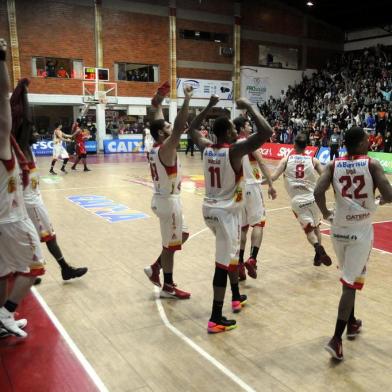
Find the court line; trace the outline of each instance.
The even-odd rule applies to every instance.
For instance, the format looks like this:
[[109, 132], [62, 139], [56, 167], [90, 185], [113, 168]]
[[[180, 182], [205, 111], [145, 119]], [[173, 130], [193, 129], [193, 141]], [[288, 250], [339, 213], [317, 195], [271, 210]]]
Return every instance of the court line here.
[[40, 189], [41, 192], [46, 191], [56, 191], [73, 190], [77, 190], [94, 189], [113, 188], [129, 187], [129, 185], [114, 185], [110, 186], [103, 186], [85, 187], [66, 188], [55, 188], [49, 189], [51, 188], [45, 189]]
[[78, 360], [88, 375], [100, 392], [109, 392], [104, 384], [91, 365], [79, 349], [55, 315], [43, 298], [39, 293], [35, 287], [32, 287], [31, 290], [35, 297], [42, 307], [51, 321], [68, 345], [71, 350]]
[[[375, 247], [372, 247], [372, 250], [376, 250], [384, 254], [387, 254], [392, 255], [392, 253]], [[372, 222], [372, 224], [385, 223], [392, 222], [392, 220], [388, 220], [384, 221]], [[322, 221], [321, 223], [329, 227], [332, 225], [326, 222]], [[325, 236], [331, 237], [330, 234], [322, 233], [321, 234]]]
[[[208, 361], [239, 386], [245, 391], [250, 392], [257, 392], [252, 387], [247, 384], [240, 378], [215, 358], [211, 355], [171, 324], [167, 317], [161, 301], [159, 297], [159, 293], [160, 291], [158, 287], [155, 287], [154, 289], [156, 297], [155, 301], [161, 318], [165, 326], [178, 337]], [[201, 230], [204, 231], [205, 229]]]

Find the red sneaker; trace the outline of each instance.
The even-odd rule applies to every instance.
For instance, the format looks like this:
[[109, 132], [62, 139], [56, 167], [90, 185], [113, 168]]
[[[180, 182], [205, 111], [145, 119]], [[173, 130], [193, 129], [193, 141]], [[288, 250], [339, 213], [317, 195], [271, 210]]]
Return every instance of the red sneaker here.
[[159, 287], [161, 287], [160, 278], [160, 273], [161, 267], [157, 262], [149, 266], [144, 268], [144, 271], [147, 276], [151, 282], [155, 285]]
[[246, 280], [246, 275], [244, 263], [239, 263], [238, 266], [239, 277], [239, 281], [243, 281]]
[[250, 257], [244, 264], [247, 270], [248, 274], [251, 278], [256, 279], [257, 277], [257, 264], [256, 266], [257, 260], [251, 257]]
[[332, 357], [338, 360], [343, 360], [342, 340], [338, 338], [334, 337], [332, 337], [328, 344], [324, 347], [326, 351], [328, 351]]
[[235, 320], [229, 320], [225, 317], [222, 316], [220, 320], [215, 322], [210, 320], [208, 323], [207, 329], [208, 333], [218, 333], [228, 331], [236, 328], [237, 327], [236, 322]]
[[162, 99], [168, 95], [170, 91], [170, 85], [168, 81], [166, 81], [157, 89], [157, 93], [154, 96], [151, 101], [152, 106], [157, 107], [159, 104], [161, 100], [158, 99], [158, 97], [162, 97], [160, 98]]
[[356, 319], [354, 322], [350, 323], [347, 324], [347, 338], [350, 339], [355, 339], [358, 334], [360, 333], [362, 326], [362, 322], [360, 319]]
[[235, 301], [233, 299], [232, 304], [232, 311], [235, 313], [237, 313], [241, 311], [242, 307], [246, 305], [247, 303], [247, 296], [245, 295], [240, 295], [240, 299]]
[[177, 288], [176, 284], [173, 283], [172, 285], [166, 284], [164, 284], [160, 294], [161, 299], [162, 298], [166, 298], [185, 299], [189, 299], [191, 295], [191, 293], [181, 290]]

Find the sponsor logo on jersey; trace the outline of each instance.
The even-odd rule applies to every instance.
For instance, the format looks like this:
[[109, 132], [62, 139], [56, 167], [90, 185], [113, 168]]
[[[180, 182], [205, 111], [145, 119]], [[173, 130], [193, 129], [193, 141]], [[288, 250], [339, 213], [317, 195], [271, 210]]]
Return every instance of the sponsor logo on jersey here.
[[367, 213], [356, 214], [346, 215], [346, 220], [349, 221], [358, 221], [366, 219], [370, 217], [370, 212], [365, 212]]

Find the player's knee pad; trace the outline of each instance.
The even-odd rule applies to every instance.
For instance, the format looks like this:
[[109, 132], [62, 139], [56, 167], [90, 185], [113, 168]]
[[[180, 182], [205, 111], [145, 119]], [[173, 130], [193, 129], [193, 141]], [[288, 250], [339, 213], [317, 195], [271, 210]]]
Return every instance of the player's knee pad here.
[[182, 232], [182, 243], [184, 243], [188, 239], [190, 234], [186, 232]]
[[168, 252], [175, 253], [177, 249], [178, 250], [179, 250], [178, 247], [179, 246], [171, 246], [167, 247], [163, 247], [164, 250]]
[[309, 223], [304, 229], [305, 234], [308, 234], [315, 230], [315, 227], [314, 227]]
[[215, 270], [213, 281], [213, 286], [220, 287], [226, 287], [227, 283], [227, 279], [228, 273], [227, 269], [220, 267], [222, 266], [216, 265]]

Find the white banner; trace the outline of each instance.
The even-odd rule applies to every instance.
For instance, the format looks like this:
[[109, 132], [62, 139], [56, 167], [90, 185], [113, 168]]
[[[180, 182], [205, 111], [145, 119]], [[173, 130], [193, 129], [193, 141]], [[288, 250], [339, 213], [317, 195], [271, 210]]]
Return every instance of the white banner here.
[[232, 91], [233, 87], [232, 81], [207, 80], [201, 79], [188, 79], [182, 78], [177, 80], [177, 94], [178, 98], [184, 98], [183, 85], [185, 84], [192, 85], [193, 89], [194, 89], [193, 98], [209, 99], [213, 94], [218, 95], [221, 100], [232, 100], [233, 95]]
[[267, 95], [267, 91], [269, 83], [269, 77], [258, 77], [250, 76], [242, 74], [241, 77], [241, 96], [248, 98], [252, 105], [256, 105], [257, 103], [261, 104], [268, 99]]

